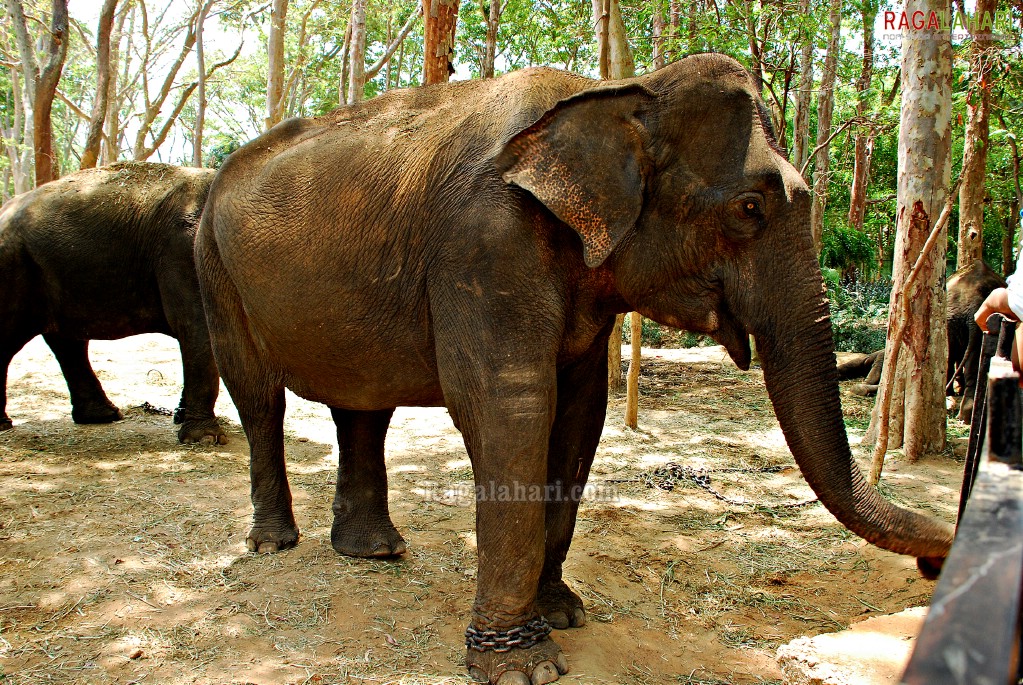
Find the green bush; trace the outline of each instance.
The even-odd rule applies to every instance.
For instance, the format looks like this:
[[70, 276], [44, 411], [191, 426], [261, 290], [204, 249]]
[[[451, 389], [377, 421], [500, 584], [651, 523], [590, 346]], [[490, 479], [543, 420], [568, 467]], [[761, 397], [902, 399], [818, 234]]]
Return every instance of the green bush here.
[[[642, 346], [649, 347], [661, 347], [663, 342], [661, 326], [657, 323], [644, 317], [642, 320], [641, 336]], [[623, 342], [628, 343], [631, 341], [631, 334], [630, 317], [626, 315], [623, 325]]]
[[886, 335], [889, 302], [892, 285], [890, 281], [862, 282], [838, 281], [833, 272], [829, 275], [826, 269], [825, 278], [830, 304], [833, 333], [837, 351], [870, 353], [884, 348]]

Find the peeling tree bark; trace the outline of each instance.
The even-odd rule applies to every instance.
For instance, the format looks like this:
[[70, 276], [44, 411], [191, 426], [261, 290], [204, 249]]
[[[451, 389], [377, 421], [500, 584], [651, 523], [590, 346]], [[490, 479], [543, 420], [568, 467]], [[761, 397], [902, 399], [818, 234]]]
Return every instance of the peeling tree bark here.
[[[961, 269], [983, 257], [983, 231], [986, 163], [989, 143], [990, 89], [990, 76], [993, 44], [988, 34], [978, 33], [972, 36], [970, 63], [973, 79], [967, 97], [967, 119], [964, 135], [964, 149], [962, 179], [959, 195], [959, 219], [957, 268]], [[997, 6], [997, 0], [978, 0], [976, 6], [977, 16], [994, 16]]]
[[[877, 441], [880, 431], [887, 431], [891, 447], [902, 446], [910, 461], [945, 448], [945, 381], [947, 358], [946, 302], [944, 285], [945, 255], [942, 249], [931, 250], [919, 264], [919, 281], [905, 315], [896, 302], [896, 294], [901, 292], [949, 193], [951, 134], [951, 77], [952, 55], [949, 31], [920, 33], [904, 31], [902, 46], [902, 105], [900, 118], [897, 232], [894, 263], [892, 307], [889, 318], [888, 348], [898, 343], [892, 336], [902, 326], [906, 327], [899, 362], [884, 369], [880, 383], [895, 385], [891, 397], [891, 419], [882, 427], [878, 397], [864, 443]], [[949, 12], [949, 4], [934, 0], [909, 0], [906, 12]], [[943, 225], [936, 239], [938, 245], [946, 244]], [[892, 384], [890, 374], [896, 375]]]
[[460, 0], [424, 0], [424, 85], [447, 82], [454, 71], [453, 64], [456, 26]]

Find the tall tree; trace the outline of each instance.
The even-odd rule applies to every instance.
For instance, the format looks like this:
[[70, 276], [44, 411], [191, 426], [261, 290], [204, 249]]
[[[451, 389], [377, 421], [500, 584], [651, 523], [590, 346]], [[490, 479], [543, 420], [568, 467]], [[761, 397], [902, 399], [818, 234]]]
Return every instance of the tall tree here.
[[25, 113], [32, 120], [35, 179], [37, 186], [59, 177], [59, 167], [53, 146], [52, 107], [57, 87], [63, 68], [70, 36], [67, 0], [52, 0], [50, 26], [38, 42], [43, 52], [37, 57], [36, 49], [28, 28], [22, 0], [6, 0], [7, 11], [12, 25], [21, 62], [24, 82]]
[[814, 86], [813, 62], [814, 52], [814, 41], [813, 16], [811, 12], [811, 0], [799, 0], [799, 20], [800, 24], [799, 37], [800, 48], [799, 69], [800, 75], [793, 126], [793, 162], [797, 170], [803, 170], [809, 158], [810, 111]]
[[283, 117], [284, 101], [284, 87], [285, 69], [284, 44], [287, 22], [287, 15], [289, 0], [272, 0], [270, 25], [267, 48], [268, 55], [265, 129], [268, 130], [281, 121]]
[[[959, 194], [959, 220], [957, 268], [964, 268], [974, 261], [983, 257], [983, 232], [985, 196], [985, 179], [989, 142], [989, 124], [991, 92], [990, 79], [992, 60], [991, 26], [984, 28], [974, 27], [970, 52], [971, 85], [967, 98], [967, 118], [964, 136], [962, 179]], [[977, 24], [984, 26], [983, 17], [993, 17], [997, 7], [997, 0], [977, 0], [976, 7]]]
[[664, 67], [666, 63], [665, 56], [665, 40], [664, 33], [666, 28], [662, 4], [662, 0], [652, 0], [651, 13], [653, 50], [652, 55], [653, 68], [656, 70]]
[[[871, 160], [874, 141], [873, 129], [861, 123], [855, 136], [853, 178], [850, 193], [850, 205], [848, 215], [849, 224], [857, 230], [862, 231], [863, 227]], [[869, 109], [869, 96], [873, 72], [874, 56], [874, 36], [873, 27], [878, 11], [878, 0], [862, 0], [861, 9], [863, 36], [863, 55], [860, 76], [856, 85], [856, 114], [861, 119], [865, 118]]]
[[485, 7], [486, 32], [485, 45], [482, 68], [482, 78], [493, 78], [495, 74], [495, 63], [497, 52], [497, 39], [502, 11], [502, 5], [501, 0], [489, 0], [489, 5]]
[[[950, 29], [924, 32], [905, 29], [902, 42], [902, 94], [898, 154], [898, 192], [897, 231], [886, 360], [898, 358], [898, 364], [886, 364], [866, 440], [879, 442], [874, 455], [883, 456], [883, 446], [902, 447], [909, 460], [944, 449], [946, 424], [945, 385], [947, 352], [946, 307], [944, 286], [945, 249], [923, 250], [934, 228], [938, 231], [932, 245], [946, 245], [945, 228], [936, 224], [949, 193], [951, 165], [951, 82], [952, 54]], [[908, 0], [906, 13], [950, 12], [948, 0]], [[917, 273], [914, 283], [906, 283], [914, 267]], [[879, 477], [879, 465], [876, 461], [872, 481]]]
[[353, 0], [351, 17], [350, 70], [348, 97], [348, 104], [359, 103], [364, 97], [366, 79], [365, 72], [366, 32], [366, 0]]
[[840, 46], [842, 0], [831, 0], [829, 16], [829, 37], [817, 103], [817, 137], [813, 178], [813, 199], [811, 217], [811, 227], [814, 241], [819, 252], [822, 242], [824, 215], [827, 203], [827, 189], [830, 171], [830, 143], [834, 103], [834, 90]]
[[196, 55], [198, 75], [196, 113], [193, 135], [193, 151], [192, 166], [197, 167], [202, 167], [202, 147], [206, 108], [208, 104], [206, 94], [207, 71], [206, 69], [204, 39], [203, 37], [205, 22], [215, 0], [200, 0], [200, 8], [196, 23]]
[[80, 164], [81, 169], [92, 168], [96, 166], [101, 150], [103, 129], [111, 87], [115, 79], [116, 65], [111, 63], [111, 37], [118, 0], [104, 0], [98, 23], [96, 58], [97, 86], [86, 139], [83, 149]]
[[424, 76], [423, 81], [424, 85], [446, 82], [454, 71], [453, 65], [456, 27], [460, 0], [424, 0]]

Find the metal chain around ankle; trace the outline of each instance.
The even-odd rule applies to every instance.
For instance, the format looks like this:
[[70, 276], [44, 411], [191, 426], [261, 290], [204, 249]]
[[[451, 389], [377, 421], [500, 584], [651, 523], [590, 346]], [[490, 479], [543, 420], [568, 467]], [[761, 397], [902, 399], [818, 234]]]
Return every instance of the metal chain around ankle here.
[[467, 627], [465, 634], [465, 643], [467, 648], [481, 652], [506, 652], [516, 648], [523, 649], [531, 648], [546, 639], [552, 629], [550, 625], [544, 617], [538, 617], [521, 626], [516, 627], [507, 631], [479, 630], [471, 625]]

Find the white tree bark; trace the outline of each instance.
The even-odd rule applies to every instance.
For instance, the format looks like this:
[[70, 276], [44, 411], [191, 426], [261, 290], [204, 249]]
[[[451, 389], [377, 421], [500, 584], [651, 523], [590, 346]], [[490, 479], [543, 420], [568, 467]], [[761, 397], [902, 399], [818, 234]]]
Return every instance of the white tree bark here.
[[[900, 119], [897, 228], [892, 299], [893, 306], [948, 197], [951, 167], [951, 78], [952, 56], [950, 31], [907, 31], [902, 34], [902, 106]], [[944, 449], [945, 441], [945, 382], [947, 354], [946, 303], [944, 285], [945, 249], [931, 249], [922, 262], [918, 286], [909, 296], [909, 315], [898, 365], [885, 367], [880, 385], [887, 386], [891, 374], [896, 374], [888, 429], [890, 447], [902, 446], [909, 460]], [[949, 3], [938, 0], [908, 0], [905, 12], [950, 12]], [[865, 442], [875, 440], [881, 427], [878, 418], [882, 398], [880, 392]], [[900, 316], [901, 305], [893, 308], [889, 320], [889, 346]], [[942, 229], [935, 244], [945, 245], [946, 229]]]

